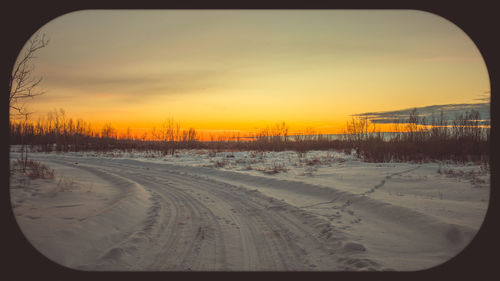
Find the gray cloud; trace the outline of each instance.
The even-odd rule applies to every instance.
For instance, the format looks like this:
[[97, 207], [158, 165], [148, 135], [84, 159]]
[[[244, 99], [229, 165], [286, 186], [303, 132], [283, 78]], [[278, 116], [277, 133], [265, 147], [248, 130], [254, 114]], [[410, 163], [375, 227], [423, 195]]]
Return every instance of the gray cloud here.
[[[457, 116], [471, 110], [475, 110], [480, 113], [481, 123], [485, 125], [490, 125], [490, 103], [475, 103], [473, 104], [454, 104], [436, 105], [421, 107], [416, 107], [419, 117], [425, 117], [425, 123], [430, 125], [433, 117], [439, 118], [442, 111], [444, 121], [449, 122], [455, 120]], [[352, 115], [356, 117], [368, 118], [371, 122], [381, 124], [404, 122], [407, 120], [411, 112], [415, 108], [409, 108], [401, 110], [380, 112], [369, 112]]]
[[487, 102], [489, 103], [491, 99], [491, 91], [486, 91], [481, 94], [481, 97], [475, 99], [475, 100], [483, 102]]
[[216, 87], [218, 79], [222, 74], [217, 71], [199, 71], [197, 72], [155, 73], [151, 74], [130, 74], [124, 75], [102, 74], [87, 74], [83, 75], [71, 74], [60, 74], [47, 77], [45, 85], [51, 87], [89, 92], [87, 96], [92, 97], [94, 94], [96, 97], [104, 95], [107, 97], [130, 101], [139, 100], [159, 96], [181, 94]]

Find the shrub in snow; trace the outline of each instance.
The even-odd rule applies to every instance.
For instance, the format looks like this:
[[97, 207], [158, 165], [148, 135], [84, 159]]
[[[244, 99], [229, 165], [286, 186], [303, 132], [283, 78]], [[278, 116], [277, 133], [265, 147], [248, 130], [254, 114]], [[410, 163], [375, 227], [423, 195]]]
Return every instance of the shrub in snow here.
[[21, 171], [21, 172], [26, 174], [30, 179], [54, 179], [54, 170], [50, 168], [46, 165], [36, 161], [30, 160], [25, 161], [20, 159], [16, 159], [18, 160], [13, 161], [11, 172]]

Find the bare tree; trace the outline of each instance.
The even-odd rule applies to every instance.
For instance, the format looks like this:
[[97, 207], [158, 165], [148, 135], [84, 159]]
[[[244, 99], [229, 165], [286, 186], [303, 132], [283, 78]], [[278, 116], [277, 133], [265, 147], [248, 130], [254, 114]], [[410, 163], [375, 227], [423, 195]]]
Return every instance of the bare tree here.
[[44, 92], [38, 89], [38, 86], [42, 80], [41, 78], [34, 77], [34, 66], [32, 62], [37, 51], [47, 46], [49, 41], [44, 34], [40, 36], [40, 34], [35, 34], [27, 43], [27, 47], [25, 50], [17, 60], [10, 78], [9, 85], [9, 107], [10, 113], [14, 116], [20, 116], [25, 118], [29, 113], [25, 106], [26, 99], [35, 97], [43, 94]]

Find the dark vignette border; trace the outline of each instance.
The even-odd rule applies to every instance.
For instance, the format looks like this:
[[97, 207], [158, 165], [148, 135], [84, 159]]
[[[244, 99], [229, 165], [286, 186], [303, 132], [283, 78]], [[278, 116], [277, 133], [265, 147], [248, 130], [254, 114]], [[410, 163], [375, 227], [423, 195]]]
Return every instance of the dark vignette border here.
[[496, 160], [498, 159], [498, 151], [493, 144], [497, 138], [496, 126], [498, 117], [495, 111], [497, 104], [495, 94], [498, 63], [498, 44], [494, 27], [498, 17], [492, 4], [475, 2], [466, 4], [455, 1], [447, 3], [423, 0], [412, 2], [405, 2], [392, 0], [372, 1], [367, 0], [346, 2], [292, 1], [241, 2], [231, 1], [191, 1], [187, 2], [159, 1], [110, 1], [106, 3], [94, 0], [74, 2], [56, 1], [20, 2], [3, 2], [0, 16], [3, 38], [2, 43], [3, 79], [7, 82], [14, 62], [23, 45], [36, 30], [54, 18], [76, 10], [89, 9], [144, 9], [157, 8], [180, 9], [343, 9], [414, 9], [430, 12], [446, 18], [458, 26], [475, 42], [485, 61], [490, 75], [492, 128], [491, 167], [492, 171], [490, 205], [483, 224], [473, 241], [460, 254], [448, 261], [431, 269], [414, 272], [313, 272], [309, 273], [301, 272], [292, 273], [282, 272], [215, 272], [211, 273], [199, 272], [186, 273], [166, 272], [105, 272], [101, 273], [77, 271], [60, 266], [50, 261], [32, 247], [20, 231], [15, 221], [10, 203], [8, 171], [9, 158], [8, 139], [8, 105], [7, 94], [1, 98], [2, 107], [1, 132], [5, 132], [1, 138], [2, 148], [0, 157], [2, 166], [1, 172], [3, 187], [1, 191], [2, 207], [2, 240], [7, 247], [3, 249], [3, 268], [8, 279], [42, 278], [46, 277], [59, 279], [68, 278], [80, 280], [99, 279], [177, 278], [199, 279], [210, 278], [224, 278], [231, 279], [244, 277], [255, 278], [269, 277], [275, 279], [280, 278], [381, 278], [395, 280], [438, 278], [465, 278], [472, 279], [489, 276], [498, 276], [495, 251], [498, 247], [499, 232], [495, 224], [498, 219], [498, 210], [499, 202], [497, 186]]

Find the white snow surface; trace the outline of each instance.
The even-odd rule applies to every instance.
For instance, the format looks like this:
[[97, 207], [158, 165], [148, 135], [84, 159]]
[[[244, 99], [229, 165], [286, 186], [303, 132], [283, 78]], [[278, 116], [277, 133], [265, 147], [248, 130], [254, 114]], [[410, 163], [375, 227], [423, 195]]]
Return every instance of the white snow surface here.
[[[163, 155], [159, 152], [117, 151], [106, 153], [90, 152], [44, 153], [30, 152], [29, 157], [55, 169], [55, 179], [32, 179], [16, 174], [11, 177], [10, 191], [13, 210], [20, 229], [36, 249], [55, 262], [68, 267], [81, 270], [256, 271], [422, 270], [436, 266], [452, 258], [468, 245], [480, 228], [487, 211], [490, 191], [489, 170], [481, 165], [471, 164], [462, 165], [442, 162], [424, 163], [365, 163], [351, 155], [330, 151], [312, 151], [300, 154], [295, 152], [221, 152], [202, 150], [182, 150], [173, 155]], [[21, 156], [17, 147], [11, 147], [11, 161]]]

